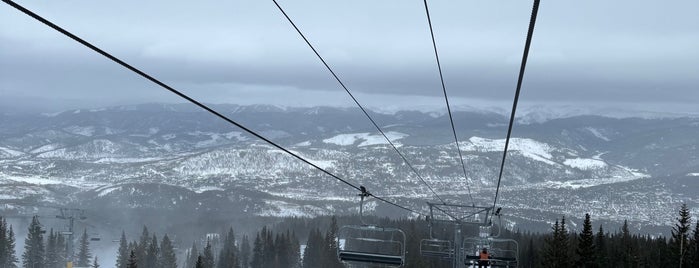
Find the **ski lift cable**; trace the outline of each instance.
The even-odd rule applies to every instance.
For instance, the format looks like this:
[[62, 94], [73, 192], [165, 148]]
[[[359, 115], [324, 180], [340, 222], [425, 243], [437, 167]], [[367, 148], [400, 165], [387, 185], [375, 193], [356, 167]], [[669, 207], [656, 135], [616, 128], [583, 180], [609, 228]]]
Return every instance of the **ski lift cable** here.
[[514, 99], [509, 122], [508, 129], [499, 172], [494, 200], [493, 208], [494, 210], [497, 204], [499, 191], [500, 187], [509, 144], [510, 140], [520, 93], [526, 65], [537, 16], [540, 0], [534, 0], [532, 10], [527, 36], [518, 77]]
[[475, 206], [475, 203], [472, 194], [469, 181], [466, 170], [464, 161], [460, 147], [451, 110], [445, 84], [441, 65], [437, 48], [433, 29], [431, 21], [431, 17], [429, 11], [427, 0], [424, 0], [424, 5], [430, 32], [436, 61], [439, 73], [439, 75], [446, 105], [454, 138], [462, 169], [466, 183], [468, 194], [472, 204]]
[[[359, 187], [341, 178], [296, 154], [239, 123], [220, 113], [200, 102], [142, 71], [88, 42], [24, 7], [10, 0], [2, 0], [2, 1], [20, 11], [66, 36], [131, 71], [167, 90], [227, 122], [236, 126], [254, 136], [281, 150], [286, 153], [309, 165], [339, 181], [361, 192]], [[372, 195], [375, 198], [386, 203], [407, 211], [424, 216], [425, 214], [380, 197]]]
[[360, 103], [329, 65], [310, 42], [276, 0], [272, 0], [281, 12], [305, 42], [311, 49], [339, 84], [351, 98], [369, 120], [388, 143], [402, 159], [424, 185], [431, 191], [433, 195], [443, 203], [446, 204], [443, 198], [437, 194], [435, 190], [429, 185], [414, 167], [389, 138], [367, 111]]

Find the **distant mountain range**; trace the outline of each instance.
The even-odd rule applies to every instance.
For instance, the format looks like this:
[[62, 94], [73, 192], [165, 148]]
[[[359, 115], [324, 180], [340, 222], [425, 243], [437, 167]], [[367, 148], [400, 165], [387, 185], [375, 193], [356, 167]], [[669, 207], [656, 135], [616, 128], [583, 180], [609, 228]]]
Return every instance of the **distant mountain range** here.
[[[161, 211], [162, 216], [150, 215], [154, 220], [184, 212], [226, 215], [221, 217], [278, 216], [308, 216], [338, 213], [357, 213], [356, 192], [256, 138], [193, 106], [181, 104], [145, 104], [47, 114], [0, 114], [0, 202], [5, 205], [3, 214], [27, 214], [43, 206], [77, 206], [99, 213], [108, 209]], [[587, 115], [566, 116], [539, 112], [520, 118], [515, 127], [505, 170], [500, 200], [511, 226], [542, 226], [560, 216], [580, 217], [587, 211], [598, 219], [613, 221], [629, 219], [640, 229], [669, 225], [680, 202], [687, 202], [699, 216], [699, 118], [678, 116], [630, 117]], [[420, 210], [425, 210], [425, 201], [436, 200], [358, 109], [317, 107], [309, 108], [286, 108], [267, 106], [214, 105], [215, 109], [352, 183], [365, 186], [375, 194]], [[506, 132], [508, 117], [496, 111], [464, 109], [453, 113], [469, 179], [463, 177], [447, 116], [440, 113], [415, 111], [371, 112], [373, 117], [433, 188], [451, 202], [472, 204], [467, 192], [470, 187], [476, 204], [491, 204]], [[381, 203], [371, 200], [372, 212], [381, 215], [404, 215]]]

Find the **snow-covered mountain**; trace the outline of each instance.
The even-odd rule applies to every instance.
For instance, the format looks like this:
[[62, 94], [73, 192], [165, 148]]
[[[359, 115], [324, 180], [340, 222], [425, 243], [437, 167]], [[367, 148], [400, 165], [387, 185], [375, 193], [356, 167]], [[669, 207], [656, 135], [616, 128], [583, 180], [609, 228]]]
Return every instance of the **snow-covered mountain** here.
[[[356, 193], [351, 189], [279, 150], [208, 114], [188, 105], [149, 104], [38, 115], [0, 115], [0, 200], [15, 213], [19, 207], [69, 205], [101, 210], [105, 207], [118, 208], [225, 212], [230, 215], [299, 216], [357, 212]], [[542, 222], [561, 214], [579, 216], [586, 212], [607, 220], [632, 219], [642, 225], [667, 225], [678, 202], [699, 203], [699, 194], [686, 188], [699, 186], [699, 149], [699, 119], [688, 117], [654, 118], [616, 118], [596, 116], [574, 116], [555, 119], [521, 121], [515, 126], [504, 174], [501, 202], [516, 223]], [[271, 106], [216, 105], [216, 109], [323, 168], [355, 184], [363, 185], [376, 194], [418, 209], [425, 208], [424, 201], [434, 201], [428, 190], [357, 109], [321, 107], [307, 108], [283, 108]], [[476, 203], [485, 205], [492, 202], [506, 131], [507, 118], [498, 112], [479, 111], [457, 111], [454, 116], [469, 179], [464, 179], [447, 117], [442, 114], [414, 111], [372, 114], [388, 136], [429, 184], [449, 201], [469, 204], [468, 189], [472, 191]], [[377, 213], [391, 213], [387, 207], [377, 204]]]

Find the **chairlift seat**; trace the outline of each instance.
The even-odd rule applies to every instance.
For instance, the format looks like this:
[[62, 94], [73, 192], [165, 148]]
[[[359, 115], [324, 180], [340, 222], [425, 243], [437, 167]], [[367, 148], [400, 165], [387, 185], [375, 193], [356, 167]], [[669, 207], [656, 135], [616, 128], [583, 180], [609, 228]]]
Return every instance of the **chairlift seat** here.
[[338, 255], [340, 260], [342, 261], [365, 262], [370, 263], [391, 265], [400, 266], [403, 264], [403, 257], [401, 256], [381, 254], [376, 254], [364, 252], [352, 251], [340, 251]]
[[338, 248], [337, 255], [339, 260], [343, 262], [351, 262], [372, 263], [393, 266], [402, 266], [405, 259], [405, 233], [399, 229], [365, 225], [360, 226], [352, 225], [339, 228], [338, 235]]
[[452, 258], [454, 253], [451, 241], [446, 240], [432, 239], [421, 239], [420, 249], [421, 255], [425, 257], [448, 258]]

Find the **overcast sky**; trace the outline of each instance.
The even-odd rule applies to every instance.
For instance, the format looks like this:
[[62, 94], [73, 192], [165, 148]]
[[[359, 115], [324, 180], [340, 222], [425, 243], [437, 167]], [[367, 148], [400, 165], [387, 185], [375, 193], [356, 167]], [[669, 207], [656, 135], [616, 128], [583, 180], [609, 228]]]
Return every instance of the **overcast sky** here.
[[[248, 104], [262, 103], [291, 106], [331, 105], [351, 106], [352, 102], [282, 15], [271, 0], [221, 1], [82, 1], [16, 1], [35, 12], [173, 86], [205, 102]], [[666, 111], [699, 113], [699, 46], [699, 1], [594, 0], [586, 1], [542, 0], [521, 96], [522, 104], [563, 103], [622, 105]], [[441, 89], [422, 0], [341, 1], [279, 0], [283, 7], [360, 101], [371, 107], [443, 106]], [[0, 4], [0, 93], [6, 106], [9, 100], [45, 107], [67, 108], [151, 102], [181, 102], [172, 95], [52, 30], [5, 4]], [[531, 9], [531, 2], [516, 0], [461, 1], [431, 0], [429, 4], [449, 95], [457, 105], [509, 105], [513, 95]]]

